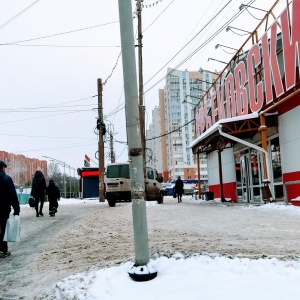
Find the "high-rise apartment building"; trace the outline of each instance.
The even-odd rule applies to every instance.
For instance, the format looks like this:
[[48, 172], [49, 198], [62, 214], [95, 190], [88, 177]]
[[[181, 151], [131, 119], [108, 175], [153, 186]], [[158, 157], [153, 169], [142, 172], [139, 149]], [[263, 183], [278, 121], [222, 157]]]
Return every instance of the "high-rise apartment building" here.
[[[168, 68], [167, 73], [165, 87], [163, 90], [159, 90], [159, 107], [154, 109], [152, 117], [152, 123], [147, 132], [147, 148], [153, 149], [155, 152], [161, 149], [161, 153], [155, 153], [155, 160], [149, 160], [148, 163], [156, 167], [163, 176], [165, 181], [177, 179], [178, 176], [186, 180], [191, 179], [198, 180], [197, 164], [196, 157], [189, 148], [189, 144], [195, 139], [194, 116], [194, 108], [206, 91], [211, 85], [217, 76], [217, 73], [203, 70], [193, 72], [176, 70]], [[207, 172], [206, 157], [200, 154], [200, 181], [207, 181]], [[160, 139], [153, 139], [157, 134], [157, 130], [154, 134], [154, 128], [160, 128]], [[158, 147], [157, 143], [161, 144]], [[158, 160], [157, 156], [161, 157]]]

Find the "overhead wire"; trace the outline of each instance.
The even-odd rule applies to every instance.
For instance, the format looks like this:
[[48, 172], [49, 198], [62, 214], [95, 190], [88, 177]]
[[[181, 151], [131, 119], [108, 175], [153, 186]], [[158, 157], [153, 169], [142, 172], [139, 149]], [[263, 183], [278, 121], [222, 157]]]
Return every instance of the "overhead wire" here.
[[[200, 31], [189, 40], [174, 56], [165, 64], [149, 79], [146, 81], [144, 85], [145, 85], [148, 83], [164, 68], [180, 53], [205, 29], [214, 19], [215, 18], [223, 11], [232, 0], [229, 0], [219, 11], [216, 15], [215, 15], [202, 27]], [[165, 78], [164, 76], [155, 86]], [[148, 90], [143, 93], [145, 93], [150, 90], [148, 88]], [[153, 88], [154, 86], [150, 87]]]
[[12, 120], [8, 121], [0, 122], [0, 124], [3, 124], [14, 123], [22, 121], [26, 121], [36, 119], [47, 118], [55, 116], [59, 116], [64, 115], [71, 114], [79, 112], [83, 112], [85, 111], [85, 112], [89, 111], [90, 112], [91, 110], [82, 110], [80, 111], [72, 112], [68, 112], [64, 113], [51, 115], [43, 116], [36, 117], [16, 120]]
[[[173, 72], [173, 70], [179, 69], [178, 68], [192, 57], [201, 49], [211, 41], [216, 36], [227, 26], [243, 12], [238, 11], [240, 12], [237, 13], [232, 17], [211, 36], [198, 47], [174, 68], [164, 76], [160, 79], [144, 92], [144, 94], [151, 90], [151, 89], [157, 85]], [[187, 43], [182, 49], [178, 51], [176, 55], [171, 58], [165, 65], [150, 78], [145, 84], [151, 81], [162, 69], [180, 53], [187, 45]], [[196, 34], [198, 35], [212, 20], [211, 20]], [[252, 2], [256, 0], [254, 0], [249, 1]], [[223, 10], [226, 6], [221, 9]], [[218, 15], [220, 12], [219, 10]], [[229, 3], [225, 4], [228, 5], [228, 4]]]
[[14, 153], [23, 153], [34, 152], [38, 152], [48, 150], [56, 150], [70, 148], [74, 148], [86, 146], [95, 145], [95, 142], [93, 143], [79, 145], [75, 146], [77, 145], [64, 146], [60, 147], [47, 148], [43, 148], [31, 150], [14, 151]]
[[[1, 108], [0, 111], [11, 110], [16, 109], [14, 110], [20, 111], [20, 110], [37, 109], [42, 109], [54, 107], [52, 108], [64, 107], [60, 105], [63, 104], [64, 104], [77, 102], [82, 101], [93, 98], [99, 96], [97, 95], [93, 95], [93, 96], [82, 98], [65, 102], [64, 102], [57, 104], [44, 106], [34, 107], [27, 107], [9, 108], [7, 109]], [[71, 106], [74, 107], [74, 106], [75, 105]], [[76, 104], [75, 106], [77, 106]]]
[[0, 25], [0, 29], [1, 29], [7, 25], [15, 19], [25, 12], [40, 1], [41, 0], [37, 0], [35, 1], [28, 6], [17, 14], [2, 24]]
[[148, 25], [142, 32], [143, 33], [152, 26], [159, 17], [164, 13], [175, 0], [172, 0], [172, 2], [168, 4], [168, 6], [154, 19], [153, 22]]
[[122, 46], [115, 46], [117, 45], [112, 46], [108, 46], [92, 45], [44, 45], [38, 44], [40, 45], [28, 44], [16, 44], [12, 43], [10, 44], [0, 44], [0, 46], [10, 46], [27, 47], [45, 47], [62, 48], [119, 48]]
[[43, 39], [56, 36], [73, 33], [76, 32], [87, 30], [99, 27], [104, 26], [110, 25], [115, 23], [119, 23], [119, 21], [112, 21], [112, 22], [101, 24], [93, 26], [68, 31], [54, 34], [49, 35], [35, 38], [27, 39], [13, 42], [3, 43], [0, 44], [2, 46], [11, 44], [15, 44], [25, 42], [37, 40]]
[[109, 78], [110, 79], [113, 74], [113, 73], [116, 68], [118, 64], [119, 59], [122, 53], [122, 51], [121, 51], [118, 56], [117, 59], [116, 63], [115, 63], [114, 67], [113, 67], [111, 72], [103, 83], [103, 87], [107, 82]]
[[12, 136], [17, 137], [34, 138], [39, 138], [56, 139], [85, 139], [90, 140], [95, 138], [79, 137], [70, 137], [62, 136], [64, 137], [54, 136], [43, 136], [27, 135], [21, 134], [4, 134], [0, 133], [0, 136]]
[[[203, 38], [204, 38], [205, 33], [207, 37], [210, 37], [215, 31], [219, 24], [223, 22], [223, 18], [218, 18], [220, 19], [219, 22], [217, 18], [214, 20], [217, 22], [212, 22], [211, 26], [207, 27], [203, 34]], [[191, 60], [189, 65], [187, 66], [189, 67], [197, 60], [204, 50], [205, 47], [204, 47], [197, 53], [197, 57], [196, 55], [193, 60]], [[230, 10], [233, 9], [233, 8], [239, 0], [233, 0], [236, 1], [231, 3], [231, 8], [229, 5], [227, 8], [229, 13]], [[226, 15], [226, 13], [224, 10], [224, 14]], [[216, 23], [214, 26], [213, 23]]]
[[160, 138], [164, 136], [166, 136], [174, 132], [178, 131], [182, 128], [186, 126], [195, 120], [194, 117], [193, 119], [186, 123], [171, 131], [159, 136], [151, 138], [146, 139], [146, 141], [152, 140]]

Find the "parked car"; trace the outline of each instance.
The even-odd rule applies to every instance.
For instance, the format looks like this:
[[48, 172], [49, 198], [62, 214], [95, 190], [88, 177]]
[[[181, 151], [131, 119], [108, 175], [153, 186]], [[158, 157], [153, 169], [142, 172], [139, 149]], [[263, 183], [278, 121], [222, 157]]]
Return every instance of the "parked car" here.
[[[104, 180], [105, 184], [105, 197], [111, 207], [115, 206], [116, 202], [127, 201], [131, 201], [131, 187], [130, 176], [129, 163], [126, 162], [122, 163], [117, 163], [107, 164], [106, 171]], [[146, 167], [146, 173], [147, 177], [145, 181], [145, 200], [156, 200], [159, 204], [163, 203], [164, 191], [162, 185], [163, 178], [158, 176], [157, 170], [151, 167]]]

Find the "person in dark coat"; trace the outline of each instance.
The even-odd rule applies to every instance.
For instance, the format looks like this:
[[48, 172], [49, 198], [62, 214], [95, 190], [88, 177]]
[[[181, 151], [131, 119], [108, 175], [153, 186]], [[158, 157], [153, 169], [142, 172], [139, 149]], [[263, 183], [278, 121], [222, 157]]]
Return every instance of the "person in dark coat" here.
[[58, 187], [53, 180], [50, 180], [49, 183], [48, 187], [46, 187], [46, 194], [48, 195], [49, 207], [49, 215], [52, 217], [54, 217], [58, 207], [58, 202], [60, 199], [60, 192]]
[[38, 168], [34, 175], [34, 176], [32, 180], [32, 185], [31, 194], [36, 201], [35, 209], [36, 211], [36, 217], [43, 216], [43, 211], [42, 213], [45, 197], [46, 181], [44, 176], [40, 168]]
[[20, 211], [20, 206], [18, 200], [17, 194], [15, 188], [12, 178], [5, 173], [5, 169], [8, 166], [0, 159], [0, 258], [9, 257], [11, 253], [8, 250], [8, 243], [5, 241], [3, 241], [6, 227], [7, 220], [9, 217], [11, 211], [11, 207], [13, 207], [14, 215], [19, 215]]
[[183, 190], [184, 185], [183, 181], [182, 181], [180, 176], [178, 176], [178, 178], [175, 183], [175, 187], [174, 188], [177, 195], [178, 203], [182, 202], [182, 197], [184, 189]]

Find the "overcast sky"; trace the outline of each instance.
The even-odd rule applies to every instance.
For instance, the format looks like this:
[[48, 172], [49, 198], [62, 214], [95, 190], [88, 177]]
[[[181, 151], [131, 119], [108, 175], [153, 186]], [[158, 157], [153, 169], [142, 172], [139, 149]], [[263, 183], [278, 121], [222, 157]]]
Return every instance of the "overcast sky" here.
[[[126, 132], [122, 66], [120, 40], [118, 1], [86, 0], [0, 0], [0, 7], [0, 135], [1, 139], [0, 150], [24, 155], [28, 157], [42, 159], [44, 155], [64, 162], [75, 168], [83, 167], [84, 155], [88, 155], [96, 162], [95, 155], [98, 143], [95, 127], [97, 115], [97, 79], [101, 78], [105, 84], [103, 90], [103, 107], [106, 124], [112, 124], [114, 131], [114, 146], [117, 161], [127, 161]], [[227, 62], [233, 55], [233, 51], [228, 48], [215, 48], [216, 43], [239, 49], [247, 37], [243, 32], [226, 32], [226, 24], [252, 32], [263, 16], [264, 12], [250, 8], [237, 16], [241, 4], [252, 3], [256, 8], [268, 9], [274, 4], [274, 0], [213, 0], [209, 1], [197, 0], [145, 0], [142, 15], [143, 41], [143, 59], [145, 102], [147, 111], [146, 118], [146, 128], [151, 122], [151, 113], [153, 108], [158, 105], [158, 89], [164, 87], [164, 78], [168, 67], [184, 70], [197, 71], [200, 67], [211, 70], [223, 70], [224, 64], [214, 61], [208, 61], [208, 57]], [[280, 0], [277, 16], [286, 4], [286, 0]], [[134, 32], [137, 32], [137, 19], [134, 17]], [[136, 1], [132, 1], [133, 15]], [[105, 145], [107, 154], [109, 145], [107, 141]], [[105, 162], [110, 162], [106, 157]]]

